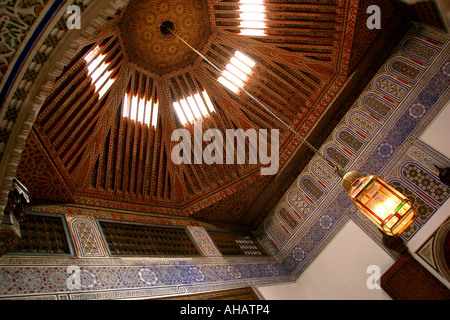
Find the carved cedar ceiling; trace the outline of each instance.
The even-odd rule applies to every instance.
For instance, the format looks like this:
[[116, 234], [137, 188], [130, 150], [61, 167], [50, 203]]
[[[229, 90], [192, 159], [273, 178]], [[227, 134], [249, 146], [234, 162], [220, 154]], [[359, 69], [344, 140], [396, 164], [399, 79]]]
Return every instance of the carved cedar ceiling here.
[[[160, 31], [161, 22], [170, 21], [179, 35], [224, 71], [238, 51], [250, 60], [242, 86], [299, 133], [307, 137], [327, 109], [325, 96], [339, 77], [347, 75], [351, 52], [344, 47], [351, 47], [357, 8], [356, 2], [337, 0], [264, 0], [265, 25], [257, 32], [247, 31], [239, 1], [173, 0], [133, 0], [105, 22], [79, 50], [54, 86], [42, 107], [30, 135], [18, 169], [18, 178], [29, 188], [33, 200], [70, 202], [159, 214], [241, 223], [262, 192], [293, 172], [289, 163], [302, 145], [301, 141], [241, 90], [232, 90], [219, 83], [220, 74], [173, 35]], [[278, 175], [264, 176], [260, 173], [261, 164], [249, 164], [248, 151], [245, 164], [195, 164], [192, 150], [192, 164], [175, 165], [171, 159], [172, 148], [179, 142], [171, 142], [171, 134], [176, 129], [185, 128], [194, 136], [194, 121], [189, 121], [188, 109], [180, 115], [175, 108], [191, 106], [192, 116], [202, 123], [203, 132], [212, 128], [220, 130], [225, 135], [226, 129], [280, 129], [280, 169]], [[193, 96], [198, 109], [191, 104]], [[203, 141], [202, 150], [209, 144]], [[267, 138], [270, 149], [270, 133]]]

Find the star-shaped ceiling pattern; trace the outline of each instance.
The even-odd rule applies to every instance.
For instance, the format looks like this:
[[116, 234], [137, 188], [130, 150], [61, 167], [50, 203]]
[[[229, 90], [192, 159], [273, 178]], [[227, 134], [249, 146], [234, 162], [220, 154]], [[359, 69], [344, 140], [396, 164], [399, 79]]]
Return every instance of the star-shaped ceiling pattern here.
[[[247, 152], [246, 165], [232, 164], [173, 164], [170, 153], [177, 142], [171, 141], [171, 133], [178, 128], [184, 128], [193, 133], [194, 123], [187, 113], [202, 122], [203, 133], [212, 127], [225, 133], [227, 129], [280, 129], [280, 172], [287, 166], [293, 153], [297, 151], [302, 142], [238, 87], [232, 90], [218, 81], [224, 74], [212, 67], [172, 34], [161, 33], [161, 23], [171, 21], [174, 31], [222, 70], [244, 62], [240, 86], [256, 97], [279, 118], [306, 137], [324, 110], [318, 110], [319, 102], [343, 68], [344, 40], [349, 21], [354, 20], [355, 10], [350, 10], [351, 2], [331, 0], [266, 1], [146, 0], [130, 0], [128, 5], [107, 20], [82, 47], [55, 84], [42, 108], [28, 140], [18, 171], [18, 178], [29, 188], [33, 199], [82, 203], [150, 212], [238, 222], [266, 187], [273, 183], [277, 176], [261, 176], [259, 164], [249, 164]], [[265, 19], [245, 17], [243, 5], [258, 6], [257, 13]], [[52, 168], [52, 178], [40, 171]], [[182, 101], [187, 109], [181, 114]], [[245, 57], [254, 63], [245, 64]], [[266, 139], [270, 146], [270, 134]], [[33, 165], [39, 158], [39, 166]]]

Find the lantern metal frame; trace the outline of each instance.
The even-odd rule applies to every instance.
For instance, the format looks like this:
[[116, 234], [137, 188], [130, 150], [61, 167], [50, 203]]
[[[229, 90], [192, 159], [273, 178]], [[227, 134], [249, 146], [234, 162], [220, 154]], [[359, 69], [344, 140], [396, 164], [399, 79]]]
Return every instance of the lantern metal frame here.
[[354, 171], [347, 173], [341, 170], [339, 173], [343, 180], [343, 185], [352, 201], [357, 208], [361, 212], [384, 233], [389, 236], [397, 237], [407, 229], [414, 221], [418, 215], [409, 198], [405, 196], [378, 176], [372, 175], [367, 175], [364, 177]]

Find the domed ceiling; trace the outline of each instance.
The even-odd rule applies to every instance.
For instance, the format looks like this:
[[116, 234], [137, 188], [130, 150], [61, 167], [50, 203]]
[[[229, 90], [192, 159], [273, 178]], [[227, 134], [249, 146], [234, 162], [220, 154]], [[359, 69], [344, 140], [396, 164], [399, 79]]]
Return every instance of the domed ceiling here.
[[[20, 163], [17, 176], [29, 189], [32, 197], [37, 200], [70, 202], [159, 214], [244, 223], [247, 215], [259, 215], [251, 210], [254, 203], [275, 194], [281, 185], [290, 179], [304, 151], [301, 141], [245, 93], [243, 89], [259, 99], [269, 110], [306, 138], [326, 113], [332, 94], [338, 91], [348, 71], [353, 32], [357, 12], [354, 2], [333, 0], [262, 1], [150, 0], [130, 0], [128, 5], [109, 18], [78, 51], [50, 92], [33, 127]], [[182, 128], [194, 133], [194, 124], [201, 122], [203, 131], [214, 128], [224, 133], [229, 129], [280, 129], [280, 168], [277, 175], [260, 175], [261, 164], [250, 164], [247, 155], [245, 164], [174, 164], [170, 155], [177, 142], [171, 141], [172, 131]], [[174, 35], [161, 29], [163, 22], [169, 22], [177, 34], [222, 70], [237, 68], [241, 71], [236, 82], [214, 68]]]
[[151, 1], [130, 1], [119, 22], [120, 36], [124, 50], [129, 60], [150, 71], [160, 74], [191, 64], [197, 55], [188, 47], [180, 44], [179, 40], [172, 34], [161, 33], [161, 26], [163, 22], [170, 21], [175, 32], [195, 48], [199, 48], [207, 39], [209, 35], [209, 17], [206, 3], [201, 0], [180, 0], [176, 1], [158, 0]]

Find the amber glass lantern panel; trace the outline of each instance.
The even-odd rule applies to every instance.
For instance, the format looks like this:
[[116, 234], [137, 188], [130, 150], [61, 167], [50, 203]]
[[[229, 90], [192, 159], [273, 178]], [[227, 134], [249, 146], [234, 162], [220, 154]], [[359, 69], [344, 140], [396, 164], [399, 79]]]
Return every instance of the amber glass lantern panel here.
[[349, 194], [353, 202], [358, 208], [363, 213], [379, 228], [388, 235], [397, 237], [416, 219], [417, 213], [408, 199], [394, 188], [378, 177], [371, 175], [367, 175], [366, 177], [362, 177], [354, 181], [349, 191]]

